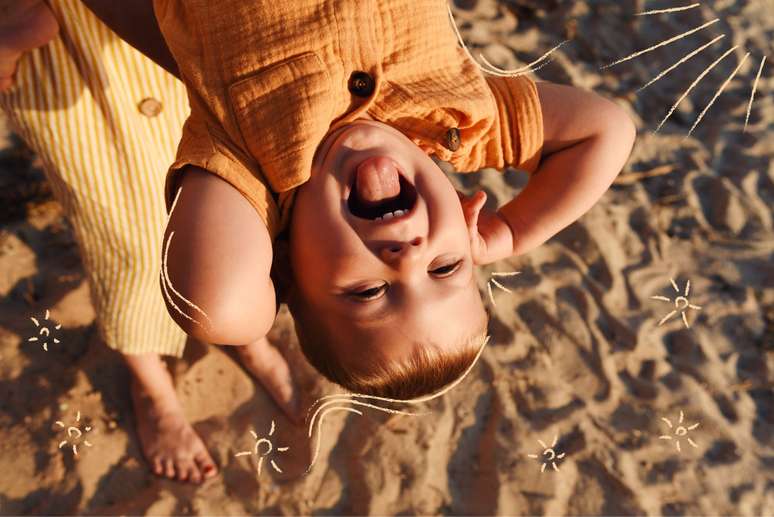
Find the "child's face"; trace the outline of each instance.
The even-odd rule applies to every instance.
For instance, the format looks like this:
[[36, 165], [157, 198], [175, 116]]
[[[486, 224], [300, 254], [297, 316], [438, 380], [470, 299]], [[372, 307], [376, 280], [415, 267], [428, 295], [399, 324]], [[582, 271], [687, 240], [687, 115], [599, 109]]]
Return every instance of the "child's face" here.
[[[450, 181], [430, 157], [396, 129], [376, 121], [359, 119], [328, 134], [317, 149], [310, 178], [297, 192], [293, 210], [290, 241], [291, 260], [299, 294], [313, 308], [345, 352], [349, 343], [385, 344], [380, 351], [388, 357], [403, 357], [414, 342], [446, 344], [456, 343], [486, 317], [474, 277], [469, 232], [458, 195]], [[404, 214], [387, 219], [377, 220], [385, 211], [406, 210]], [[392, 194], [388, 200], [379, 199], [380, 184], [387, 184], [382, 190]], [[371, 194], [362, 194], [367, 184]]]

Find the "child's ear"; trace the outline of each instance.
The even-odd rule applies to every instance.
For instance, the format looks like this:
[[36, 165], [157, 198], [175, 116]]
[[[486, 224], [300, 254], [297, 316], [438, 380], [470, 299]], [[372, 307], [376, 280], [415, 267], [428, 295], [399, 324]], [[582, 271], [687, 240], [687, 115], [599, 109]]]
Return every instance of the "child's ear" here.
[[474, 195], [469, 197], [457, 191], [458, 196], [459, 196], [465, 219], [471, 239], [477, 238], [479, 233], [478, 230], [478, 224], [479, 216], [487, 200], [487, 194], [483, 191], [477, 191]]

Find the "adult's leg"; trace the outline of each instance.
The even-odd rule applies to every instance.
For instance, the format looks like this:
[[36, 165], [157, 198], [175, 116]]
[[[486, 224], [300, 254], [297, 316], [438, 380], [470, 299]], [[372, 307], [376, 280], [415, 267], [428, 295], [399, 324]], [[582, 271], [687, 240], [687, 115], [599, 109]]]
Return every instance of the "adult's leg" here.
[[0, 103], [18, 132], [40, 156], [52, 188], [73, 227], [88, 278], [99, 329], [105, 343], [123, 354], [133, 375], [132, 393], [142, 450], [158, 474], [196, 481], [216, 473], [214, 462], [184, 416], [170, 376], [158, 354], [181, 357], [186, 337], [168, 316], [158, 286], [162, 236], [166, 220], [162, 188], [167, 165], [171, 163], [188, 106], [183, 86], [106, 29], [78, 0], [54, 0], [50, 3], [60, 24], [60, 37], [44, 48], [31, 52], [20, 61], [14, 88], [0, 97]]

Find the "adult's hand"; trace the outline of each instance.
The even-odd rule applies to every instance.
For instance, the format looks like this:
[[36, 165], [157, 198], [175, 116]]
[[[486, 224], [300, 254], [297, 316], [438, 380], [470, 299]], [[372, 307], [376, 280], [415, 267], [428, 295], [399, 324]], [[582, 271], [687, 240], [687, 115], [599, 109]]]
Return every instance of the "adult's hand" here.
[[18, 61], [24, 53], [47, 44], [58, 32], [58, 24], [51, 10], [43, 0], [0, 0], [0, 92], [4, 92], [11, 88]]
[[109, 28], [125, 41], [173, 75], [179, 78], [179, 71], [176, 63], [161, 33], [153, 8], [153, 0], [82, 0], [83, 4], [88, 8]]

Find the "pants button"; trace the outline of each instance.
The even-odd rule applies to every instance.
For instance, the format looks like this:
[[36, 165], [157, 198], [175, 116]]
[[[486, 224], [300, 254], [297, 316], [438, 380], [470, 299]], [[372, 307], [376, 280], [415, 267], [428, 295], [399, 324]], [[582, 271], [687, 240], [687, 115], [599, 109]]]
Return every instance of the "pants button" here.
[[149, 118], [155, 117], [161, 113], [163, 109], [163, 106], [161, 102], [154, 98], [150, 97], [144, 99], [139, 102], [138, 106], [138, 110], [144, 115]]

